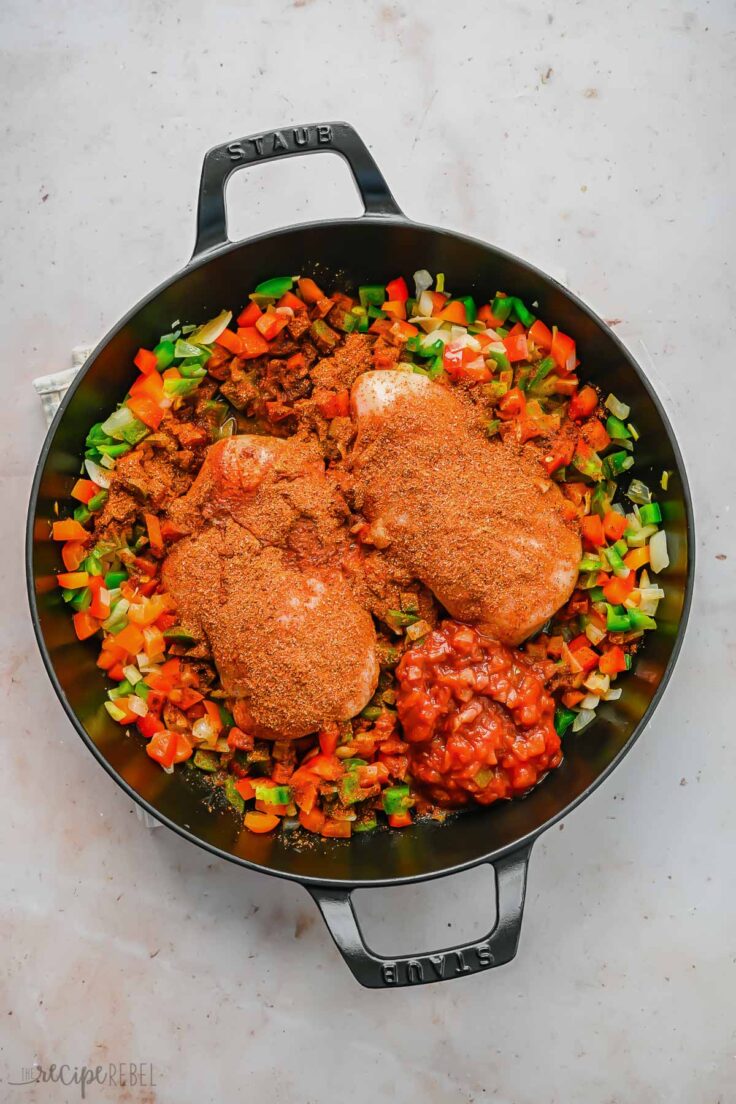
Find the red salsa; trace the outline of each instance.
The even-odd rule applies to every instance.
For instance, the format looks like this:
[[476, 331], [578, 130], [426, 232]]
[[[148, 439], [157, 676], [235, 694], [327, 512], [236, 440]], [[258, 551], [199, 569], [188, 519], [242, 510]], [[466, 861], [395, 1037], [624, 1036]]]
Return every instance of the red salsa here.
[[561, 763], [560, 739], [554, 728], [554, 699], [544, 686], [555, 666], [547, 660], [534, 660], [526, 654], [483, 636], [470, 626], [445, 620], [418, 645], [405, 653], [397, 668], [398, 689], [397, 710], [409, 748], [409, 770], [415, 781], [435, 804], [453, 808], [473, 801], [483, 804], [520, 795], [536, 784], [547, 771]]

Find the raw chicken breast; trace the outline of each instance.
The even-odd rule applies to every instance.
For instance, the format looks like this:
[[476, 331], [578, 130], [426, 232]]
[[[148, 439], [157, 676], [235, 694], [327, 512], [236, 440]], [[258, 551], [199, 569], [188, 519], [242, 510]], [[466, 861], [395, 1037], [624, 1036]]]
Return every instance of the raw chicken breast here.
[[517, 644], [541, 626], [569, 597], [577, 580], [581, 549], [578, 533], [563, 519], [561, 491], [543, 472], [538, 462], [521, 448], [488, 440], [472, 425], [472, 413], [451, 391], [419, 374], [377, 370], [360, 376], [352, 390], [352, 405], [359, 429], [352, 462], [362, 509], [374, 528], [380, 526], [390, 544], [387, 552], [425, 584], [454, 618], [475, 624], [488, 635], [506, 643]]
[[373, 620], [355, 599], [340, 570], [345, 548], [342, 525], [344, 507], [327, 478], [319, 451], [307, 444], [269, 437], [238, 436], [213, 444], [190, 491], [172, 505], [168, 517], [187, 535], [174, 546], [163, 566], [163, 583], [176, 602], [182, 623], [208, 643], [226, 693], [235, 699], [236, 723], [258, 736], [296, 738], [318, 730], [330, 722], [347, 720], [363, 709], [375, 690], [378, 676]]

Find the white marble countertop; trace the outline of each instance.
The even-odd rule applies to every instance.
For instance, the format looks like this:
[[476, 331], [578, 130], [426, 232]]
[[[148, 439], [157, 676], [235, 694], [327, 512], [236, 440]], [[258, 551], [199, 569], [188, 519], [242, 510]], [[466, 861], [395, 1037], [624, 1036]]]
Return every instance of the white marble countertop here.
[[[10, 1086], [31, 1063], [152, 1062], [155, 1088], [88, 1088], [87, 1099], [177, 1104], [251, 1098], [277, 1104], [496, 1100], [508, 1104], [723, 1104], [736, 1099], [736, 941], [734, 930], [736, 591], [733, 495], [734, 289], [733, 123], [736, 17], [727, 0], [647, 3], [518, 3], [260, 2], [124, 0], [6, 0], [1, 11], [3, 164], [0, 186], [4, 319], [1, 506], [8, 547], [3, 562], [1, 839], [3, 956], [0, 1056], [1, 1100], [50, 1102], [80, 1099], [79, 1088]], [[654, 378], [683, 443], [697, 509], [699, 568], [694, 610], [677, 672], [646, 734], [605, 785], [534, 848], [520, 953], [512, 966], [445, 985], [389, 992], [361, 991], [341, 962], [311, 901], [300, 887], [221, 863], [163, 829], [150, 832], [77, 739], [50, 687], [32, 637], [22, 578], [22, 532], [31, 473], [45, 432], [31, 378], [68, 363], [72, 346], [99, 338], [141, 295], [184, 263], [193, 244], [193, 208], [202, 153], [211, 144], [262, 128], [342, 116], [359, 128], [408, 214], [492, 241], [559, 275], [619, 329]], [[488, 876], [476, 871], [449, 881], [362, 895], [358, 906], [378, 950], [400, 952], [480, 934], [487, 914]], [[359, 213], [345, 168], [337, 158], [309, 159], [241, 173], [229, 189], [233, 237], [310, 217]]]

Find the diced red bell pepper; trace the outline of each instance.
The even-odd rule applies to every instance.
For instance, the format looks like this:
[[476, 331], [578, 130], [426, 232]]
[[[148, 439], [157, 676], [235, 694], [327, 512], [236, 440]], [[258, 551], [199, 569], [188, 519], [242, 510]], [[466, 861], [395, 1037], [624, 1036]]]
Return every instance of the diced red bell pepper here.
[[504, 324], [502, 320], [494, 316], [490, 304], [485, 304], [478, 309], [477, 314], [477, 320], [490, 329], [496, 329]]
[[100, 490], [99, 486], [89, 479], [78, 479], [74, 485], [71, 492], [71, 496], [80, 502], [86, 505]]
[[623, 649], [618, 645], [614, 645], [608, 649], [601, 657], [599, 663], [599, 668], [602, 674], [614, 675], [627, 669], [626, 662], [626, 655]]
[[290, 291], [286, 291], [278, 302], [278, 307], [287, 307], [294, 311], [295, 314], [301, 311], [305, 311], [307, 307], [304, 301]]
[[60, 521], [56, 521], [52, 523], [52, 540], [61, 541], [67, 542], [72, 541], [77, 541], [85, 543], [89, 541], [91, 537], [91, 533], [86, 530], [79, 522], [73, 519], [67, 519]]
[[306, 304], [315, 303], [324, 298], [325, 294], [311, 278], [301, 278], [297, 280], [299, 290]]
[[511, 334], [502, 340], [505, 348], [508, 359], [512, 363], [528, 359], [528, 344], [526, 334], [522, 331], [521, 333]]
[[559, 331], [555, 331], [552, 338], [550, 349], [551, 354], [559, 370], [569, 373], [574, 371], [576, 359], [576, 349], [575, 342], [567, 335]]
[[575, 451], [575, 443], [574, 439], [563, 439], [555, 442], [550, 452], [546, 454], [542, 459], [542, 464], [548, 475], [559, 469], [568, 465], [572, 461]]
[[57, 576], [57, 582], [60, 587], [67, 589], [79, 589], [87, 586], [89, 579], [89, 574], [85, 571], [73, 571], [75, 572], [59, 573]]
[[498, 412], [501, 418], [506, 419], [522, 416], [526, 408], [526, 401], [524, 393], [518, 387], [514, 387], [501, 397], [498, 404]]
[[324, 814], [318, 809], [310, 809], [309, 811], [299, 810], [299, 820], [301, 825], [310, 832], [319, 834], [324, 826], [326, 818]]
[[256, 321], [260, 318], [263, 312], [258, 304], [254, 302], [250, 302], [239, 315], [237, 319], [237, 323], [238, 327], [250, 327], [255, 326]]
[[280, 822], [280, 818], [272, 814], [255, 811], [250, 811], [245, 814], [244, 821], [245, 827], [250, 831], [256, 834], [263, 834], [271, 831], [277, 827]]
[[590, 418], [583, 424], [581, 432], [583, 437], [594, 451], [603, 451], [610, 443], [610, 438], [602, 422], [597, 418]]
[[245, 800], [252, 800], [255, 796], [255, 791], [252, 783], [250, 779], [244, 778], [235, 783], [235, 788], [240, 795]]
[[127, 400], [126, 404], [136, 418], [150, 428], [156, 430], [159, 426], [163, 417], [163, 411], [161, 407], [148, 398], [131, 397]]
[[624, 515], [613, 510], [609, 510], [605, 515], [603, 519], [603, 526], [606, 537], [610, 542], [615, 542], [621, 539], [628, 525], [627, 519]]
[[67, 541], [62, 547], [61, 552], [62, 560], [68, 572], [75, 572], [86, 556], [86, 550], [84, 545], [79, 541]]
[[528, 335], [534, 342], [537, 347], [545, 351], [551, 348], [553, 337], [552, 333], [548, 327], [540, 320], [536, 320], [529, 329]]
[[390, 814], [388, 817], [389, 826], [393, 828], [401, 828], [410, 826], [413, 822], [410, 812], [408, 810], [400, 813]]
[[325, 418], [330, 419], [337, 417], [348, 417], [350, 409], [350, 395], [348, 390], [335, 393], [329, 393], [324, 399], [318, 400], [317, 405], [320, 412]]
[[602, 520], [598, 515], [585, 515], [581, 520], [581, 530], [584, 540], [590, 547], [597, 548], [602, 547], [605, 543], [605, 535]]
[[630, 570], [628, 574], [625, 578], [614, 576], [610, 577], [603, 587], [603, 595], [606, 600], [612, 604], [616, 605], [623, 604], [630, 595], [635, 586], [636, 576], [634, 571]]
[[390, 281], [386, 286], [386, 298], [390, 301], [398, 301], [405, 302], [409, 297], [409, 289], [403, 277], [399, 277]]
[[576, 661], [581, 667], [584, 672], [591, 670], [597, 666], [599, 662], [599, 655], [590, 647], [586, 637], [582, 637], [585, 642], [574, 648], [575, 640], [568, 646]]
[[87, 611], [82, 611], [73, 614], [73, 622], [76, 635], [79, 640], [84, 640], [92, 636], [98, 631], [101, 623]]
[[398, 320], [406, 320], [406, 306], [404, 301], [397, 300], [395, 301], [388, 300], [383, 303], [381, 308], [385, 314]]
[[409, 338], [417, 335], [420, 331], [414, 325], [404, 320], [398, 319], [390, 326], [389, 333], [395, 338], [403, 342], [407, 341]]
[[154, 352], [140, 347], [134, 359], [134, 363], [143, 375], [147, 375], [157, 371], [158, 364], [156, 356]]
[[[242, 331], [238, 334], [226, 328], [215, 340], [215, 343], [219, 344], [230, 352], [237, 356], [242, 356], [242, 340], [241, 335]], [[163, 377], [166, 378], [166, 372]]]
[[241, 328], [238, 332], [239, 348], [238, 355], [244, 359], [253, 359], [263, 355], [268, 352], [269, 347], [267, 341], [255, 326]]
[[598, 405], [598, 394], [592, 386], [587, 385], [574, 394], [568, 406], [567, 412], [569, 417], [574, 420], [580, 420], [590, 417], [593, 413]]
[[130, 397], [137, 399], [147, 399], [159, 405], [165, 396], [164, 384], [162, 375], [157, 372], [145, 376], [142, 375], [137, 378], [130, 389]]
[[304, 765], [308, 771], [327, 781], [335, 781], [341, 778], [344, 773], [344, 768], [340, 760], [331, 755], [319, 754], [308, 761]]
[[256, 330], [268, 341], [273, 340], [288, 323], [289, 319], [287, 315], [279, 314], [273, 311], [267, 311], [256, 321], [255, 326]]
[[152, 739], [156, 734], [165, 730], [165, 726], [159, 717], [154, 713], [149, 710], [146, 715], [137, 719], [137, 727], [141, 734], [148, 740]]
[[177, 733], [162, 729], [154, 734], [150, 741], [146, 746], [146, 753], [163, 767], [169, 767], [173, 766], [177, 750]]
[[467, 326], [467, 315], [465, 306], [462, 302], [456, 301], [451, 301], [444, 306], [436, 316], [444, 321], [450, 322], [462, 326]]
[[352, 833], [352, 823], [349, 821], [343, 821], [331, 819], [326, 819], [321, 829], [321, 836], [331, 838], [350, 838]]
[[333, 756], [339, 741], [339, 728], [337, 724], [332, 724], [319, 732], [319, 740], [320, 748], [323, 754], [329, 756]]
[[92, 599], [88, 609], [91, 616], [100, 620], [105, 620], [110, 614], [110, 604], [109, 593], [104, 585], [104, 581], [102, 576], [92, 576], [89, 581], [89, 585], [92, 595]]

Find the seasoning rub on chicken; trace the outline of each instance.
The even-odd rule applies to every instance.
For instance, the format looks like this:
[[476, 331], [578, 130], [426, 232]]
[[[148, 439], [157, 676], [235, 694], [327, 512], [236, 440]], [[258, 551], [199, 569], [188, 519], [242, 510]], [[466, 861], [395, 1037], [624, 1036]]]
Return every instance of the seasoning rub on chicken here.
[[517, 644], [541, 626], [569, 597], [577, 581], [581, 549], [578, 533], [563, 519], [561, 492], [545, 475], [538, 463], [521, 448], [485, 438], [473, 425], [470, 410], [448, 389], [414, 372], [376, 371], [362, 375], [352, 388], [352, 404], [359, 431], [352, 462], [363, 510], [372, 524], [382, 526], [390, 555], [422, 581], [457, 620], [473, 623], [488, 635], [508, 644]]
[[328, 479], [320, 452], [311, 444], [269, 437], [244, 435], [220, 441], [210, 447], [203, 465], [190, 490], [170, 507], [169, 518], [186, 535], [174, 545], [163, 567], [163, 583], [176, 602], [182, 623], [209, 645], [225, 693], [237, 699], [234, 712], [238, 725], [262, 737], [297, 738], [316, 731], [333, 721], [344, 721], [361, 711], [374, 693], [378, 677], [375, 631], [371, 617], [357, 602], [340, 571], [341, 558], [346, 550], [340, 500]]

